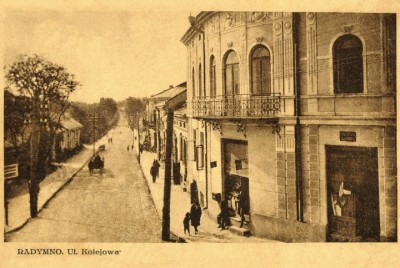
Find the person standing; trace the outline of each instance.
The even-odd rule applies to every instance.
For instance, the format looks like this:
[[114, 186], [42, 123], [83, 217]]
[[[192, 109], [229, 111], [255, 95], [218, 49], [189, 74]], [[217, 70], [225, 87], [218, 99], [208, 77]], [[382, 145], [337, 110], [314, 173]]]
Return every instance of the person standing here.
[[187, 212], [183, 221], [184, 229], [184, 233], [186, 236], [186, 231], [187, 231], [190, 237], [190, 214], [191, 213]]
[[217, 220], [219, 225], [217, 226], [222, 230], [226, 229], [230, 224], [229, 217], [229, 208], [226, 200], [225, 200], [221, 202], [221, 211], [219, 215], [217, 216]]
[[199, 233], [198, 232], [198, 227], [200, 224], [200, 220], [202, 212], [199, 204], [197, 203], [199, 202], [196, 202], [192, 204], [190, 212], [191, 224], [194, 228], [195, 230], [195, 234]]
[[156, 173], [156, 177], [160, 176], [159, 175], [159, 170], [160, 166], [159, 162], [155, 159], [154, 158], [153, 165], [155, 168]]
[[156, 181], [157, 173], [156, 168], [154, 164], [154, 162], [152, 166], [151, 165], [150, 173], [152, 177], [153, 183], [157, 182]]

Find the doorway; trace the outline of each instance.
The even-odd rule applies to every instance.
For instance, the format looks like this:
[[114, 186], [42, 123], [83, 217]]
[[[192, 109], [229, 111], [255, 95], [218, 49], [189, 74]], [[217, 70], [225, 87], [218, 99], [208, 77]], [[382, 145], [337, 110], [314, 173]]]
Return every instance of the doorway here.
[[341, 146], [326, 146], [327, 185], [328, 223], [328, 241], [374, 241], [379, 240], [380, 229], [379, 212], [379, 195], [378, 172], [378, 163], [377, 148]]
[[248, 146], [247, 141], [225, 139], [223, 142], [223, 164], [224, 162], [223, 171], [223, 198], [227, 202], [230, 212], [231, 217], [238, 217], [243, 213], [248, 219], [250, 207], [249, 183], [248, 168]]

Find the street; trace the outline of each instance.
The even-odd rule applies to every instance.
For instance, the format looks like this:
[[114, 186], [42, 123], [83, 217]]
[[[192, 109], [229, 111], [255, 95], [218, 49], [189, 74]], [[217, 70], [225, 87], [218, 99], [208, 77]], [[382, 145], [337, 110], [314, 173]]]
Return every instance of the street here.
[[[161, 242], [161, 222], [158, 216], [147, 185], [135, 156], [131, 148], [132, 142], [132, 132], [127, 126], [125, 118], [121, 116], [119, 125], [109, 132], [109, 137], [113, 139], [111, 144], [106, 144], [106, 150], [99, 153], [105, 160], [105, 170], [101, 176], [97, 169], [90, 175], [87, 165], [57, 194], [39, 214], [37, 218], [30, 220], [21, 230], [7, 234], [5, 240], [11, 242]], [[129, 144], [129, 151], [126, 149]]]

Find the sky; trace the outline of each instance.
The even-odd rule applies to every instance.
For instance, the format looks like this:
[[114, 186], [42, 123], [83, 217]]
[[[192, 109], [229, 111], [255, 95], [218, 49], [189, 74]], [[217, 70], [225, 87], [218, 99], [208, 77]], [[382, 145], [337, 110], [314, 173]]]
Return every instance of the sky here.
[[130, 96], [137, 97], [146, 97], [166, 89], [170, 85], [177, 85], [186, 80], [186, 47], [179, 41], [189, 27], [188, 17], [192, 11], [172, 10], [140, 9], [132, 11], [126, 10], [51, 10], [42, 9], [38, 10], [9, 10], [5, 11], [4, 28], [4, 63], [6, 68], [16, 60], [18, 55], [25, 54], [38, 54], [55, 63], [66, 67], [69, 72], [75, 74], [76, 79], [82, 84], [71, 96], [71, 101], [81, 101], [90, 103], [98, 102], [101, 97], [110, 97], [118, 101], [123, 100]]
[[[381, 8], [381, 12], [386, 11], [379, 0], [346, 0], [354, 5], [343, 5], [339, 3], [316, 0], [304, 0], [309, 4], [307, 10], [304, 1], [290, 1], [290, 7], [285, 1], [263, 0], [242, 0], [235, 4], [230, 0], [194, 0], [190, 1], [180, 0], [161, 1], [157, 0], [82, 0], [76, 1], [54, 0], [50, 1], [42, 0], [3, 0], [8, 3], [3, 11], [0, 3], [0, 16], [3, 20], [3, 35], [0, 39], [3, 50], [3, 61], [6, 68], [21, 54], [37, 54], [55, 63], [66, 67], [69, 72], [74, 74], [82, 86], [71, 95], [71, 101], [98, 102], [101, 97], [110, 97], [118, 101], [130, 97], [147, 97], [169, 87], [186, 81], [186, 47], [179, 41], [189, 27], [188, 15], [197, 15], [200, 10], [263, 10], [267, 9], [279, 11], [291, 9], [296, 11], [344, 11], [356, 10], [361, 1], [365, 10]], [[391, 10], [400, 10], [392, 4]]]

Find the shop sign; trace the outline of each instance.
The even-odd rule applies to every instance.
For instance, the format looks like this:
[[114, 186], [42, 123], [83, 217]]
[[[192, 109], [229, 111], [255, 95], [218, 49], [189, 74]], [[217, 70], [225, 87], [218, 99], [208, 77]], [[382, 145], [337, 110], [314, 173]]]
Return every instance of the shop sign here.
[[340, 141], [355, 142], [356, 142], [356, 132], [340, 131]]

